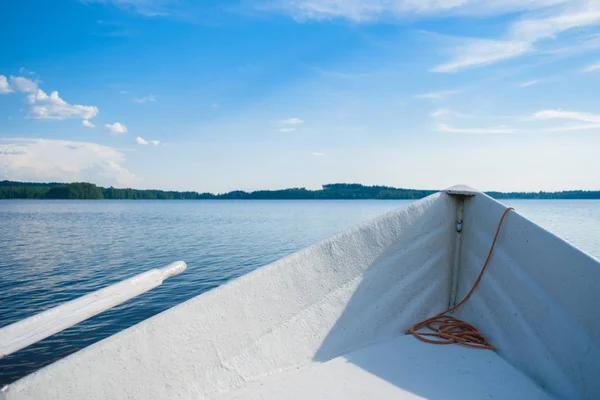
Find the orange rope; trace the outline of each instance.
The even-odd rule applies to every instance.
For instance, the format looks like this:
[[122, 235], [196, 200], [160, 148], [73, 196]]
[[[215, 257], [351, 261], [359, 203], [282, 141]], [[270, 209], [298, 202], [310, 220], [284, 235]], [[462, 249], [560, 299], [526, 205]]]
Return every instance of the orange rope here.
[[[437, 344], [447, 344], [456, 343], [470, 347], [494, 350], [497, 349], [488, 342], [476, 328], [469, 324], [452, 316], [447, 314], [457, 309], [469, 299], [478, 285], [487, 267], [492, 255], [501, 227], [506, 216], [514, 208], [510, 207], [504, 211], [498, 224], [493, 241], [480, 273], [468, 294], [457, 304], [444, 311], [414, 325], [405, 332], [408, 334], [412, 334], [418, 339], [425, 342]], [[422, 332], [418, 330], [427, 328], [432, 332]], [[431, 339], [428, 337], [434, 337], [440, 339]]]

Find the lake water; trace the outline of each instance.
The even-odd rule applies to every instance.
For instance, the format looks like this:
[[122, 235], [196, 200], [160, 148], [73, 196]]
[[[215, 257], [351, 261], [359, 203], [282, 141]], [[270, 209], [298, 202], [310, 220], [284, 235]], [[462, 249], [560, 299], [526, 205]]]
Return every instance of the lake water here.
[[[409, 201], [98, 201], [21, 201], [0, 201], [0, 326], [4, 326], [107, 285], [153, 268], [162, 267], [175, 260], [185, 260], [189, 267], [183, 274], [165, 281], [163, 285], [126, 303], [19, 352], [0, 360], [0, 386], [15, 380], [41, 367], [199, 294], [360, 222], [407, 204]], [[503, 202], [516, 208], [518, 212], [600, 259], [600, 201], [507, 200]]]

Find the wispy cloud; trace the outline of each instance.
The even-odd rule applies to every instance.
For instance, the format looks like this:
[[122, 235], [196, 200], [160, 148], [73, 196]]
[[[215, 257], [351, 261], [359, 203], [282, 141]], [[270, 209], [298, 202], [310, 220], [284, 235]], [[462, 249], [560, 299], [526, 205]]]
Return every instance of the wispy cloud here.
[[[577, 35], [573, 39], [562, 41], [554, 46], [549, 46], [536, 48], [536, 52], [541, 55], [561, 55], [564, 57], [573, 56], [579, 53], [583, 53], [589, 51], [596, 51], [600, 46], [600, 34], [592, 33], [588, 35], [586, 34]], [[552, 44], [552, 41], [548, 41], [549, 44]]]
[[297, 126], [298, 126], [304, 123], [304, 120], [301, 119], [297, 117], [292, 117], [285, 120], [281, 121], [282, 127], [278, 129], [280, 132], [287, 133], [295, 131]]
[[460, 93], [460, 91], [458, 90], [448, 90], [446, 91], [432, 92], [421, 94], [415, 95], [414, 97], [416, 98], [427, 99], [431, 100], [436, 101], [442, 100], [452, 95]]
[[509, 41], [478, 39], [465, 39], [463, 44], [458, 46], [451, 50], [455, 57], [449, 62], [435, 67], [430, 70], [433, 72], [456, 72], [465, 68], [489, 65], [507, 59], [516, 57], [524, 54], [532, 49], [532, 44], [527, 42], [519, 41]]
[[[521, 125], [514, 127], [504, 125], [488, 127], [457, 127], [443, 123], [438, 124], [436, 130], [442, 132], [476, 134], [512, 134], [516, 133], [525, 134], [533, 134], [556, 133], [573, 131], [594, 130], [600, 130], [600, 115], [575, 111], [551, 110], [543, 110], [537, 112], [526, 118], [518, 117], [510, 117], [514, 123], [519, 123], [544, 120], [568, 120], [580, 122], [577, 124], [571, 124], [547, 127], [536, 128], [529, 125]], [[501, 117], [485, 117], [488, 118], [503, 118]]]
[[0, 172], [0, 179], [6, 179], [24, 181], [56, 181], [61, 182], [88, 181], [105, 185], [130, 186], [138, 181], [135, 175], [123, 166], [126, 157], [114, 148], [94, 143], [59, 140], [14, 138], [16, 139], [0, 139]]
[[321, 157], [326, 155], [325, 153], [321, 152], [312, 152], [311, 154], [314, 156]]
[[126, 126], [125, 125], [118, 122], [116, 122], [112, 124], [105, 124], [104, 127], [112, 133], [117, 134], [127, 133], [128, 131]]
[[492, 115], [478, 114], [466, 113], [458, 112], [450, 108], [445, 107], [439, 108], [430, 113], [431, 118], [441, 119], [444, 117], [454, 117], [468, 119], [479, 119], [492, 120], [497, 119], [522, 120], [522, 118], [518, 116], [512, 115]]
[[445, 108], [439, 108], [430, 113], [430, 116], [433, 118], [437, 118], [446, 115], [452, 115], [452, 110]]
[[[423, 1], [403, 0], [254, 0], [245, 4], [256, 10], [286, 14], [300, 22], [308, 20], [328, 20], [338, 18], [350, 20], [356, 23], [368, 23], [378, 20], [402, 20], [434, 16], [492, 16], [521, 13], [526, 16], [510, 24], [505, 34], [496, 39], [482, 38], [458, 38], [462, 43], [450, 49], [452, 56], [449, 61], [433, 68], [433, 72], [456, 72], [466, 68], [481, 67], [521, 56], [536, 50], [536, 45], [542, 40], [553, 39], [567, 30], [594, 25], [600, 23], [600, 11], [596, 1], [580, 0], [529, 0], [525, 1], [505, 0], [484, 1], [480, 0], [429, 0]], [[101, 3], [117, 7], [150, 17], [184, 15], [202, 14], [193, 2], [169, 0], [79, 0], [84, 3]], [[343, 78], [357, 75], [351, 73], [331, 71], [331, 76]]]
[[455, 1], [447, 0], [430, 0], [426, 1], [400, 0], [299, 0], [292, 1], [284, 0], [269, 0], [255, 3], [256, 7], [265, 10], [282, 12], [300, 20], [309, 19], [315, 19], [319, 20], [335, 18], [342, 18], [351, 20], [355, 22], [367, 22], [382, 18], [396, 18], [400, 19], [422, 15], [426, 16], [443, 14], [448, 15], [488, 15], [501, 14], [518, 11], [533, 10], [566, 2], [566, 0], [531, 0], [527, 1], [501, 0], [490, 1], [464, 0]]
[[596, 71], [600, 70], [600, 62], [597, 62], [597, 63], [590, 65], [583, 70], [583, 72], [589, 72]]
[[158, 146], [160, 143], [160, 141], [156, 140], [146, 140], [139, 136], [137, 137], [136, 138], [136, 143], [140, 145], [147, 145], [151, 144], [155, 146]]
[[132, 101], [136, 103], [142, 103], [153, 102], [157, 102], [157, 100], [155, 96], [153, 95], [149, 95], [141, 98], [133, 98]]
[[19, 74], [24, 74], [35, 75], [36, 73], [35, 71], [31, 71], [26, 69], [25, 67], [21, 67], [19, 70]]
[[528, 132], [535, 133], [544, 133], [563, 132], [572, 131], [595, 130], [600, 130], [600, 123], [588, 123], [584, 124], [572, 124], [543, 129], [533, 130]]
[[445, 116], [449, 116], [465, 118], [474, 117], [473, 115], [460, 113], [448, 108], [439, 108], [435, 110], [429, 115], [433, 118], [439, 118]]
[[456, 72], [466, 68], [483, 66], [518, 57], [534, 51], [537, 43], [543, 40], [556, 38], [559, 34], [572, 29], [596, 25], [600, 23], [600, 7], [594, 2], [575, 1], [571, 7], [561, 9], [537, 18], [526, 18], [518, 20], [511, 24], [504, 38], [495, 40], [474, 38], [463, 38], [463, 43], [451, 49], [453, 57], [449, 62], [433, 67], [432, 72]]
[[301, 119], [297, 117], [293, 117], [283, 121], [282, 120], [283, 124], [290, 125], [296, 125], [304, 123], [304, 120]]
[[600, 115], [583, 112], [576, 111], [556, 110], [542, 110], [533, 114], [529, 119], [534, 120], [544, 120], [553, 119], [574, 120], [584, 122], [596, 123], [600, 123]]
[[521, 87], [526, 87], [538, 84], [541, 81], [539, 80], [532, 80], [528, 81], [522, 82], [518, 85]]
[[82, 121], [82, 125], [85, 127], [94, 128], [95, 126], [94, 124], [89, 121], [89, 120], [86, 119]]
[[479, 128], [480, 127], [472, 128], [463, 128], [455, 127], [445, 124], [439, 124], [436, 129], [441, 132], [459, 133], [478, 134], [509, 134], [516, 133], [516, 130], [512, 128], [504, 126], [493, 127]]

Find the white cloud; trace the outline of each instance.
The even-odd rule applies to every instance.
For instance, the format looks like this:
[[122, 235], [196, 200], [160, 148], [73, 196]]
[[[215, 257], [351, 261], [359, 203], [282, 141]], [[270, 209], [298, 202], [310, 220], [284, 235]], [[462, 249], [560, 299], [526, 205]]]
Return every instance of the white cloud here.
[[428, 93], [420, 94], [414, 96], [415, 98], [419, 98], [433, 100], [442, 100], [449, 96], [460, 93], [460, 91], [456, 90], [449, 90], [447, 91], [432, 92]]
[[301, 119], [297, 117], [291, 117], [291, 118], [281, 121], [281, 123], [284, 126], [280, 128], [279, 131], [285, 133], [292, 132], [296, 130], [296, 125], [304, 124], [304, 120]]
[[503, 125], [490, 127], [469, 127], [467, 128], [457, 127], [442, 123], [437, 126], [436, 130], [442, 132], [477, 134], [514, 134], [512, 133], [531, 134], [558, 133], [563, 132], [589, 130], [600, 130], [600, 115], [578, 112], [555, 110], [544, 110], [535, 113], [527, 119], [512, 117], [482, 117], [465, 115], [466, 117], [485, 118], [510, 118], [515, 121], [524, 121], [543, 120], [558, 119], [579, 121], [584, 123], [538, 128], [522, 127], [515, 128]]
[[485, 1], [477, 0], [342, 0], [271, 0], [260, 2], [258, 8], [282, 12], [290, 15], [297, 19], [318, 19], [344, 18], [357, 22], [366, 22], [381, 18], [404, 18], [419, 15], [489, 15], [536, 9], [566, 2], [568, 0], [532, 0], [526, 1], [504, 0]]
[[435, 72], [455, 72], [465, 68], [488, 65], [520, 56], [535, 50], [535, 45], [543, 40], [550, 39], [555, 39], [557, 35], [572, 29], [600, 24], [600, 8], [596, 2], [572, 1], [572, 6], [568, 8], [563, 8], [559, 11], [536, 18], [531, 17], [518, 20], [511, 24], [504, 38], [496, 40], [485, 39], [463, 38], [463, 44], [457, 46], [451, 50], [454, 56], [450, 62], [440, 65], [431, 70]]
[[446, 115], [453, 115], [453, 111], [449, 109], [445, 108], [440, 108], [435, 110], [429, 115], [433, 118], [437, 118]]
[[439, 118], [445, 116], [457, 117], [462, 118], [484, 119], [503, 118], [512, 118], [514, 117], [498, 116], [490, 116], [471, 114], [460, 113], [449, 108], [439, 108], [430, 113], [431, 118]]
[[155, 96], [154, 95], [151, 95], [140, 98], [133, 98], [132, 101], [138, 103], [157, 102], [157, 100]]
[[[597, 0], [489, 0], [301, 0], [254, 0], [247, 3], [257, 10], [287, 14], [299, 21], [312, 20], [325, 20], [341, 18], [360, 23], [367, 23], [377, 20], [413, 20], [418, 17], [446, 16], [493, 16], [509, 14], [511, 18], [518, 13], [526, 16], [511, 24], [505, 35], [496, 39], [468, 38], [461, 38], [463, 43], [453, 48], [451, 60], [431, 70], [437, 72], [455, 72], [466, 68], [479, 67], [518, 57], [536, 50], [536, 44], [545, 39], [553, 39], [560, 33], [576, 28], [594, 25], [600, 23], [600, 12]], [[171, 0], [79, 0], [86, 3], [96, 2], [116, 5], [148, 16], [173, 15], [180, 13], [189, 14], [193, 13], [191, 3]]]
[[37, 83], [29, 79], [20, 76], [16, 77], [12, 75], [10, 78], [11, 82], [11, 86], [13, 90], [20, 92], [29, 93], [35, 93], [38, 88]]
[[488, 128], [461, 128], [453, 127], [449, 125], [445, 124], [439, 124], [436, 130], [443, 132], [459, 133], [480, 134], [511, 134], [516, 132], [516, 130], [505, 126], [492, 127]]
[[304, 120], [301, 119], [297, 117], [293, 117], [283, 121], [282, 120], [283, 124], [290, 125], [296, 125], [304, 123]]
[[569, 131], [592, 130], [600, 130], [600, 124], [596, 123], [588, 123], [584, 124], [579, 124], [559, 126], [557, 127], [530, 131], [533, 133], [541, 133], [564, 132]]
[[[590, 72], [600, 70], [600, 62], [593, 64], [587, 67], [582, 71], [584, 72]], [[1, 94], [1, 90], [0, 92]]]
[[60, 98], [57, 91], [51, 92], [49, 96], [39, 88], [35, 93], [32, 93], [27, 96], [27, 105], [29, 113], [29, 117], [35, 119], [45, 119], [62, 120], [75, 117], [84, 119], [88, 119], [92, 118], [98, 114], [98, 108], [94, 106], [73, 105], [66, 102]]
[[519, 118], [512, 115], [484, 115], [464, 113], [458, 112], [449, 108], [439, 108], [430, 113], [431, 118], [437, 118], [441, 119], [446, 116], [453, 117], [469, 119], [481, 119], [490, 120], [501, 119], [516, 120]]
[[[87, 120], [97, 115], [99, 111], [97, 107], [93, 106], [76, 105], [70, 104], [60, 98], [57, 91], [52, 91], [49, 96], [42, 90], [38, 88], [38, 83], [29, 79], [19, 76], [10, 76], [10, 85], [4, 75], [0, 75], [0, 94], [14, 92], [29, 93], [26, 98], [26, 105], [28, 112], [27, 118], [38, 119], [62, 120], [70, 118], [80, 118]], [[93, 127], [89, 121], [83, 123], [84, 126]], [[21, 73], [25, 71], [30, 72], [21, 67]]]
[[539, 83], [541, 81], [537, 80], [529, 80], [531, 81], [526, 81], [519, 84], [520, 87], [526, 87], [534, 85]]
[[319, 156], [317, 157], [324, 156], [327, 154], [321, 152], [312, 152], [311, 154], [314, 156]]
[[127, 94], [130, 93], [126, 90], [120, 90], [119, 93], [122, 94]]
[[436, 72], [456, 72], [465, 68], [482, 66], [492, 64], [507, 59], [519, 56], [524, 54], [531, 50], [532, 44], [527, 42], [491, 40], [483, 39], [465, 39], [465, 43], [451, 50], [455, 57], [451, 62], [434, 67], [431, 71]]
[[21, 75], [25, 73], [29, 74], [30, 75], [35, 75], [35, 71], [28, 71], [25, 67], [21, 67], [19, 70], [19, 74], [21, 74]]
[[553, 110], [544, 110], [536, 112], [528, 119], [535, 120], [562, 119], [573, 120], [584, 122], [595, 123], [600, 123], [600, 115], [582, 112], [575, 111]]
[[7, 76], [1, 75], [0, 76], [0, 94], [5, 94], [13, 92], [12, 88], [10, 86], [6, 77]]
[[146, 140], [141, 137], [137, 136], [139, 137], [136, 137], [136, 143], [140, 145], [146, 145], [151, 144], [155, 146], [158, 146], [160, 143], [160, 141], [156, 140]]
[[443, 107], [435, 110], [428, 115], [433, 118], [437, 118], [441, 119], [446, 116], [453, 117], [468, 119], [495, 120], [501, 119], [504, 120], [520, 121], [524, 118], [514, 115], [502, 115], [476, 114], [459, 112], [447, 107]]
[[89, 121], [89, 120], [86, 119], [82, 121], [82, 125], [85, 127], [94, 128], [95, 126], [94, 124]]
[[128, 131], [126, 126], [125, 125], [118, 122], [116, 122], [112, 124], [105, 124], [104, 127], [111, 132], [117, 134], [123, 133], [127, 133]]
[[600, 10], [595, 2], [581, 2], [573, 1], [572, 4], [582, 4], [576, 9], [566, 9], [559, 13], [541, 18], [533, 19], [522, 19], [513, 24], [510, 30], [510, 36], [521, 38], [533, 43], [538, 40], [546, 38], [551, 38], [560, 33], [571, 29], [593, 25], [600, 23]]
[[123, 166], [126, 158], [122, 153], [113, 148], [94, 143], [58, 140], [18, 138], [14, 139], [0, 139], [0, 179], [23, 181], [54, 181], [63, 182], [86, 181], [102, 185], [128, 186], [132, 185], [138, 181], [135, 175]]

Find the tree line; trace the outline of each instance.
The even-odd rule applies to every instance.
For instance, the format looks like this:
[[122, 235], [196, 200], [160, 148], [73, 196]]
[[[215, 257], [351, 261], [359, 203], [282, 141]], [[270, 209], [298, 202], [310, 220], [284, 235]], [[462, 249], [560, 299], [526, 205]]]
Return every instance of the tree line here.
[[[385, 186], [367, 186], [360, 184], [348, 184], [342, 183], [326, 184], [319, 190], [309, 190], [305, 188], [294, 188], [278, 190], [262, 190], [250, 192], [242, 191], [235, 191], [219, 194], [184, 191], [143, 190], [127, 188], [101, 187], [94, 184], [85, 182], [65, 183], [39, 183], [6, 181], [0, 181], [0, 199], [92, 199], [173, 200], [228, 199], [241, 199], [245, 200], [256, 199], [355, 199], [419, 199], [436, 192], [435, 190], [404, 189]], [[564, 191], [560, 192], [486, 192], [492, 197], [500, 199], [600, 199], [600, 191]]]

